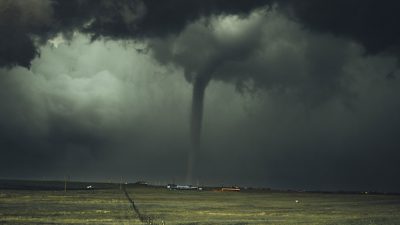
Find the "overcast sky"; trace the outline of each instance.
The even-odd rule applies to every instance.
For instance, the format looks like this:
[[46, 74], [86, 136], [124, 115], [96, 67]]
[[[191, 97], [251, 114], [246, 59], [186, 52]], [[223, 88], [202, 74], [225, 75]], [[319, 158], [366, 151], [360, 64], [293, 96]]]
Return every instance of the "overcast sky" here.
[[118, 181], [121, 176], [130, 181], [143, 180], [154, 182], [186, 182], [187, 154], [193, 148], [191, 126], [193, 84], [199, 79], [205, 80], [204, 105], [199, 148], [196, 152], [193, 179], [201, 184], [259, 186], [290, 189], [331, 190], [399, 191], [400, 155], [400, 77], [399, 60], [400, 54], [399, 3], [358, 0], [324, 2], [316, 0], [294, 1], [288, 0], [216, 1], [145, 0], [101, 1], [87, 0], [0, 0], [0, 178], [62, 179], [66, 175], [79, 180]]

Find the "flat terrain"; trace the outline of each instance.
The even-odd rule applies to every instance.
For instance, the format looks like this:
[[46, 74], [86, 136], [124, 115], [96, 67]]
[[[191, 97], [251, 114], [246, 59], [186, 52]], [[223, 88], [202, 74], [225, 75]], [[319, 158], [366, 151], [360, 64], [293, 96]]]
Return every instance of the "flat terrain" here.
[[[323, 194], [303, 193], [245, 192], [236, 193], [205, 191], [180, 191], [157, 188], [129, 187], [127, 190], [141, 212], [153, 218], [154, 224], [193, 224], [394, 224], [400, 224], [400, 196], [390, 195], [377, 195]], [[24, 190], [0, 189], [0, 224], [147, 224], [140, 221], [122, 191], [117, 187], [100, 190], [72, 190], [65, 192], [61, 190]]]

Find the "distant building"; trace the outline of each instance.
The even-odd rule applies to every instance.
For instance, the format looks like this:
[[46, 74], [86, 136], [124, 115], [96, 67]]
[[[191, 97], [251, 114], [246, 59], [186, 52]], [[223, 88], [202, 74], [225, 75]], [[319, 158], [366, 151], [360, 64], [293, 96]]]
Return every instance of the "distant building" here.
[[241, 189], [238, 187], [224, 187], [220, 189], [222, 190], [220, 191], [225, 192], [240, 192]]
[[202, 188], [196, 187], [197, 186], [187, 185], [180, 185], [172, 184], [168, 184], [166, 187], [167, 189], [172, 190], [202, 190]]
[[140, 185], [147, 186], [148, 184], [148, 182], [144, 181], [138, 181], [133, 184], [135, 185]]

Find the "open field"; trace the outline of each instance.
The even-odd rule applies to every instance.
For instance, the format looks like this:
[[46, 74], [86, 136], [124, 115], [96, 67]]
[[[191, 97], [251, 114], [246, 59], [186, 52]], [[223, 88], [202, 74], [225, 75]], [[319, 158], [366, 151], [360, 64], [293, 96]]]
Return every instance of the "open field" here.
[[[237, 193], [205, 191], [180, 191], [157, 188], [128, 187], [128, 192], [135, 201], [137, 206], [142, 213], [151, 216], [156, 224], [187, 224], [394, 224], [400, 224], [400, 196], [390, 195], [369, 195], [290, 193], [264, 192], [243, 192]], [[134, 213], [130, 204], [117, 185], [112, 188], [97, 190], [72, 190], [65, 192], [61, 190], [22, 190], [0, 189], [0, 224], [142, 224]]]

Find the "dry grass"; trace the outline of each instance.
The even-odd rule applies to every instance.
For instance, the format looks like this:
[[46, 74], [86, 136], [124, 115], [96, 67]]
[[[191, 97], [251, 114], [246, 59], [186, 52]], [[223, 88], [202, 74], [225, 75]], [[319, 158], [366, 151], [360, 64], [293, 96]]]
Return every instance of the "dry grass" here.
[[[132, 188], [128, 190], [141, 212], [154, 218], [156, 223], [177, 224], [329, 224], [400, 224], [400, 196], [372, 195], [349, 195], [327, 194], [292, 193], [238, 193], [183, 191], [171, 191], [163, 189], [145, 188]], [[48, 191], [0, 190], [0, 224], [142, 224], [133, 212], [130, 204], [125, 197], [123, 192], [117, 188], [104, 190], [86, 191]], [[299, 203], [294, 202], [299, 199]]]

